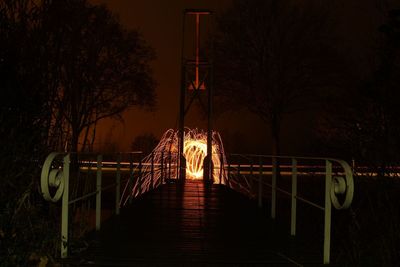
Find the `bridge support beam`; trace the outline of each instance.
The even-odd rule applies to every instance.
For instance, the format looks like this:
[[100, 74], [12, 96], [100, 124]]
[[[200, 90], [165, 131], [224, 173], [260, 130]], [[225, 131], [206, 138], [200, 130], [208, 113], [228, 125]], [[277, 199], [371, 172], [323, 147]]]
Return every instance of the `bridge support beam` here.
[[[211, 11], [204, 9], [186, 9], [183, 14], [182, 42], [181, 69], [180, 113], [179, 122], [179, 142], [178, 146], [179, 156], [178, 154], [180, 164], [187, 163], [183, 159], [184, 141], [185, 135], [184, 130], [185, 124], [184, 119], [196, 99], [207, 115], [207, 157], [203, 160], [204, 181], [212, 181], [212, 177], [210, 173], [212, 166], [212, 88], [212, 64], [207, 60], [202, 59], [200, 53], [200, 18], [203, 16], [212, 15]], [[195, 16], [195, 36], [194, 41], [195, 47], [194, 51], [195, 55], [194, 59], [188, 59], [184, 56], [187, 53], [185, 45], [185, 31], [186, 17], [189, 16]], [[179, 180], [183, 181], [186, 179], [181, 165], [181, 170], [179, 174]], [[193, 56], [190, 54], [189, 58]]]

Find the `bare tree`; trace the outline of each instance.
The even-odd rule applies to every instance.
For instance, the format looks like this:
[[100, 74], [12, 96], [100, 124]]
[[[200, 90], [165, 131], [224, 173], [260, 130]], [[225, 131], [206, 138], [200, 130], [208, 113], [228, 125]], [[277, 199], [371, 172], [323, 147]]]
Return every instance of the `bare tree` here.
[[286, 114], [304, 109], [310, 108], [314, 97], [322, 90], [331, 86], [337, 81], [335, 74], [332, 70], [336, 64], [333, 51], [329, 45], [329, 29], [330, 25], [326, 8], [316, 2], [304, 1], [256, 0], [252, 1], [234, 0], [232, 5], [217, 21], [217, 32], [213, 38], [216, 92], [216, 97], [231, 109], [246, 108], [260, 117], [263, 121], [271, 126], [273, 154], [280, 154], [279, 140], [282, 122]]
[[[329, 105], [327, 111], [331, 115], [323, 114], [319, 128], [323, 140], [328, 144], [333, 144], [337, 153], [350, 155], [358, 160], [382, 173], [390, 171], [390, 167], [399, 163], [400, 139], [400, 112], [398, 106], [399, 93], [398, 86], [400, 79], [400, 9], [394, 9], [388, 12], [385, 23], [379, 27], [380, 37], [377, 44], [376, 57], [377, 64], [367, 79], [363, 81], [358, 81], [358, 86], [349, 99], [348, 95], [339, 97], [335, 106]], [[344, 148], [340, 149], [337, 144], [345, 144]], [[355, 98], [357, 101], [348, 101]], [[336, 108], [336, 113], [331, 111]]]
[[86, 129], [100, 120], [107, 117], [119, 116], [123, 111], [134, 105], [153, 107], [155, 98], [154, 89], [155, 85], [149, 63], [155, 56], [154, 52], [145, 42], [141, 35], [136, 31], [124, 29], [115, 16], [103, 6], [95, 6], [90, 4], [85, 0], [68, 0], [66, 1], [47, 1], [42, 7], [41, 35], [43, 43], [43, 50], [49, 59], [46, 63], [51, 70], [48, 75], [53, 75], [49, 78], [53, 86], [49, 89], [52, 111], [52, 133], [61, 135], [59, 129], [68, 134], [67, 138], [70, 142], [69, 147], [72, 151], [77, 151], [81, 133]]

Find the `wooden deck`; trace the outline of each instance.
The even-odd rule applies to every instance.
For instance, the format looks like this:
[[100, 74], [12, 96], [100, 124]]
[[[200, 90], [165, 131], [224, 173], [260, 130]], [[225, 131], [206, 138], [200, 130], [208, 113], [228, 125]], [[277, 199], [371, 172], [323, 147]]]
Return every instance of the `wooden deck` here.
[[[268, 219], [265, 210], [258, 209], [256, 203], [222, 185], [205, 185], [201, 182], [188, 181], [183, 185], [173, 183], [167, 184], [135, 200], [129, 206], [122, 208], [120, 216], [116, 216], [104, 223], [94, 242], [89, 250], [75, 259], [76, 265], [105, 266], [301, 266], [281, 251], [282, 244], [288, 245], [285, 235], [274, 229], [274, 223]], [[319, 262], [321, 258], [314, 261]]]

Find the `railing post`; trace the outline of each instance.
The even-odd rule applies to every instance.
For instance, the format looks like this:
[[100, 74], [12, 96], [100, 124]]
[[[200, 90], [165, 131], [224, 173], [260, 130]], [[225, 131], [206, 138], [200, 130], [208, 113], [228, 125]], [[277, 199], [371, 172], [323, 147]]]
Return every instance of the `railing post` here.
[[102, 179], [102, 156], [100, 153], [97, 157], [97, 170], [96, 189], [96, 230], [100, 230], [101, 220], [101, 199]]
[[131, 199], [133, 187], [134, 177], [133, 160], [133, 154], [131, 151], [129, 154], [129, 182], [128, 186], [129, 194], [130, 194], [129, 199]]
[[331, 197], [332, 175], [332, 163], [328, 160], [326, 160], [326, 170], [325, 191], [325, 206], [324, 213], [325, 211], [324, 222], [324, 242], [323, 263], [325, 264], [329, 264], [330, 262], [330, 250], [331, 228]]
[[151, 155], [151, 171], [150, 180], [151, 178], [150, 183], [150, 189], [153, 189], [154, 185], [154, 152], [152, 152]]
[[230, 171], [231, 167], [230, 164], [230, 160], [228, 160], [228, 167], [227, 174], [228, 184], [230, 187]]
[[258, 188], [258, 205], [261, 209], [262, 207], [262, 159], [263, 158], [259, 157], [259, 171]]
[[292, 179], [291, 198], [291, 235], [294, 236], [296, 235], [296, 226], [297, 206], [297, 161], [294, 157], [292, 160]]
[[160, 165], [161, 171], [161, 183], [162, 183], [166, 182], [164, 180], [164, 152], [161, 152], [161, 167]]
[[169, 159], [168, 166], [168, 179], [171, 179], [171, 151], [169, 151], [169, 157], [168, 161]]
[[178, 153], [174, 156], [176, 156], [176, 162], [175, 160], [176, 164], [176, 168], [175, 169], [176, 173], [175, 175], [176, 179], [180, 179], [180, 172], [179, 174], [180, 164], [179, 153]]
[[251, 157], [250, 160], [250, 182], [251, 190], [252, 194], [254, 192], [254, 188], [253, 175], [253, 161]]
[[120, 199], [120, 189], [121, 173], [120, 169], [121, 165], [121, 153], [118, 153], [117, 156], [117, 162], [116, 179], [116, 193], [115, 191], [116, 197], [116, 205], [115, 207], [116, 211], [116, 215], [119, 215], [120, 213], [120, 207], [119, 203]]
[[64, 157], [63, 162], [63, 168], [64, 188], [62, 198], [62, 203], [61, 234], [61, 258], [67, 258], [68, 256], [68, 242], [69, 244], [68, 235], [68, 228], [69, 206], [69, 182], [70, 160], [70, 154], [68, 154]]
[[138, 186], [137, 187], [139, 194], [142, 194], [143, 190], [142, 192], [142, 182], [143, 184], [142, 175], [142, 156], [140, 156], [138, 170], [137, 183]]
[[272, 189], [271, 198], [271, 218], [275, 219], [276, 217], [276, 192], [277, 188], [276, 187], [277, 169], [277, 161], [276, 157], [273, 157], [272, 160]]
[[222, 182], [223, 172], [223, 157], [221, 152], [220, 155], [220, 168], [219, 172], [220, 170], [219, 177], [219, 184], [223, 183]]

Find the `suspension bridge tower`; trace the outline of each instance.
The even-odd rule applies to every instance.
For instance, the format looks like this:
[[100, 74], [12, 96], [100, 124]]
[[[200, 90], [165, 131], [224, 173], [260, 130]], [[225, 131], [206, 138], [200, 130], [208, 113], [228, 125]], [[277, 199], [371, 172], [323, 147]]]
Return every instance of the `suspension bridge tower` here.
[[[213, 94], [212, 81], [213, 75], [212, 62], [207, 58], [205, 49], [202, 45], [201, 40], [201, 30], [206, 18], [210, 21], [212, 11], [205, 9], [185, 9], [183, 16], [182, 41], [181, 66], [180, 110], [179, 115], [179, 162], [180, 168], [179, 179], [184, 182], [186, 171], [186, 160], [183, 152], [184, 148], [185, 124], [185, 118], [194, 103], [197, 102], [207, 117], [207, 154], [204, 159], [203, 166], [204, 173], [203, 178], [205, 182], [212, 181], [212, 175], [213, 171], [212, 162], [212, 106]], [[188, 26], [194, 27], [194, 31], [185, 32], [185, 28]]]

